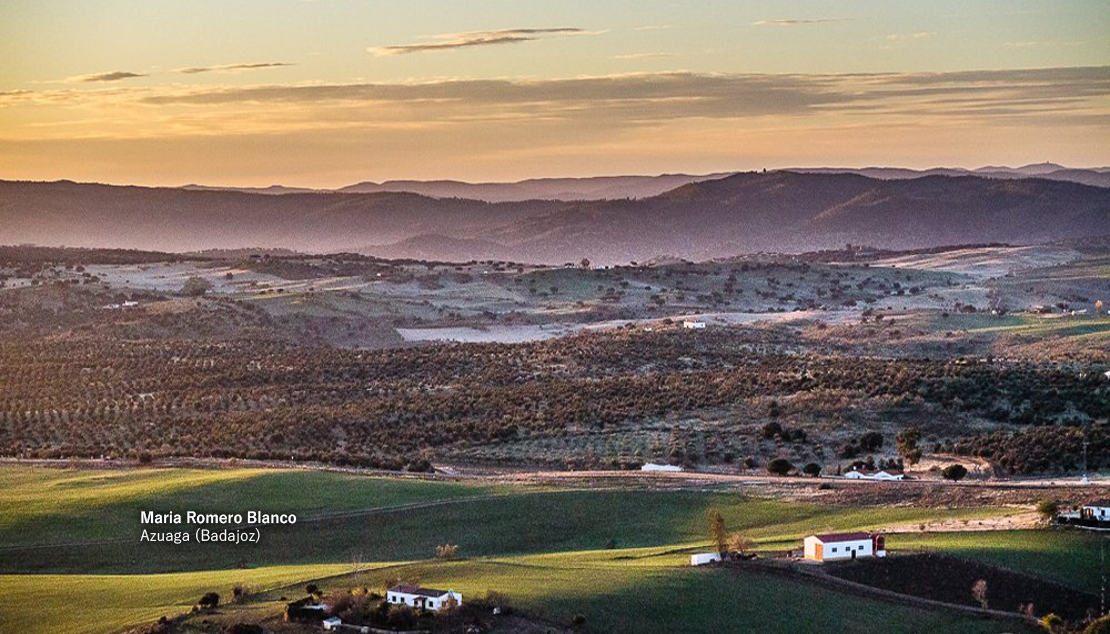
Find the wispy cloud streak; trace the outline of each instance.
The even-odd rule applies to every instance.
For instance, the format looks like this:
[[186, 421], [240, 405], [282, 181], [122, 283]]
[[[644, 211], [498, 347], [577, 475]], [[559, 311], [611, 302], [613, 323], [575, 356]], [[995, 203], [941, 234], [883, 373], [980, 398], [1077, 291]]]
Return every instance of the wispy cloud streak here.
[[539, 40], [552, 35], [583, 35], [596, 34], [600, 32], [571, 27], [557, 27], [555, 28], [520, 28], [433, 35], [426, 38], [433, 41], [399, 45], [369, 47], [367, 50], [377, 56], [389, 56], [441, 51], [473, 47], [520, 43]]
[[76, 83], [112, 82], [135, 78], [147, 77], [147, 74], [124, 71], [114, 71], [110, 72], [83, 75], [67, 78], [65, 82]]
[[197, 74], [214, 72], [217, 73], [231, 73], [254, 70], [294, 66], [295, 64], [280, 62], [266, 62], [264, 63], [245, 63], [205, 66], [199, 66], [180, 68], [174, 72], [185, 74]]
[[754, 26], [779, 27], [788, 27], [841, 22], [851, 20], [848, 18], [819, 18], [815, 19], [781, 19], [761, 20], [750, 23]]

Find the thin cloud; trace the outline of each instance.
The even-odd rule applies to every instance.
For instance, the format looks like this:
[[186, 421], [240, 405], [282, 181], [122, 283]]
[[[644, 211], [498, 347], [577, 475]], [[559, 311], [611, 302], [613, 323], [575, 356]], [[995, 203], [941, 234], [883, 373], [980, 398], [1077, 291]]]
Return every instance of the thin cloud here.
[[754, 26], [788, 27], [829, 23], [848, 21], [850, 18], [820, 18], [816, 19], [783, 19], [761, 20], [750, 23]]
[[921, 40], [930, 39], [938, 34], [934, 31], [922, 32], [920, 32], [905, 34], [893, 34], [887, 35], [884, 39], [887, 41], [894, 42], [912, 40]]
[[436, 41], [399, 45], [368, 47], [367, 51], [377, 56], [390, 56], [459, 49], [464, 48], [536, 41], [550, 35], [592, 35], [602, 33], [573, 27], [558, 27], [556, 28], [520, 28], [432, 35], [426, 38]]
[[284, 67], [294, 66], [295, 64], [280, 62], [269, 62], [265, 63], [246, 63], [206, 66], [188, 67], [176, 69], [175, 72], [183, 74], [196, 74], [213, 72], [220, 73], [232, 73], [244, 71]]
[[612, 59], [619, 60], [631, 60], [652, 59], [673, 57], [673, 54], [667, 53], [656, 52], [654, 53], [632, 53], [613, 56]]
[[136, 73], [125, 71], [113, 71], [109, 72], [84, 75], [67, 78], [65, 82], [78, 83], [105, 82], [112, 82], [135, 78], [147, 77], [149, 75], [142, 73]]

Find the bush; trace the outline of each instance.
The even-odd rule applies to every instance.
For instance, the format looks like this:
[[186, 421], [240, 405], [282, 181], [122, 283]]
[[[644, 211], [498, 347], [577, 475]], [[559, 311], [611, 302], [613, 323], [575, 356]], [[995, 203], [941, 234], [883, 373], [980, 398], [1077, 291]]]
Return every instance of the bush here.
[[818, 477], [821, 473], [822, 469], [820, 465], [812, 462], [807, 464], [803, 468], [803, 473], [810, 476], [814, 477]]
[[870, 431], [862, 435], [859, 440], [859, 443], [862, 448], [867, 451], [874, 451], [882, 447], [884, 440], [883, 436], [880, 432]]
[[187, 279], [183, 285], [181, 292], [182, 295], [188, 297], [198, 297], [203, 295], [212, 288], [211, 283], [202, 278], [194, 276]]
[[219, 605], [220, 595], [215, 592], [209, 592], [204, 594], [198, 602], [198, 606], [202, 608], [215, 608]]
[[1036, 506], [1037, 512], [1045, 519], [1052, 519], [1059, 512], [1059, 505], [1055, 500], [1045, 499], [1038, 502]]
[[776, 458], [767, 463], [767, 471], [772, 474], [780, 476], [785, 476], [794, 470], [794, 465], [784, 458]]
[[457, 558], [459, 549], [458, 544], [448, 544], [450, 543], [436, 546], [436, 559], [452, 560]]
[[572, 616], [572, 624], [577, 627], [582, 627], [586, 622], [586, 618], [584, 614], [579, 613]]
[[959, 464], [953, 464], [944, 468], [941, 473], [943, 478], [952, 481], [958, 481], [963, 479], [968, 473], [966, 468]]

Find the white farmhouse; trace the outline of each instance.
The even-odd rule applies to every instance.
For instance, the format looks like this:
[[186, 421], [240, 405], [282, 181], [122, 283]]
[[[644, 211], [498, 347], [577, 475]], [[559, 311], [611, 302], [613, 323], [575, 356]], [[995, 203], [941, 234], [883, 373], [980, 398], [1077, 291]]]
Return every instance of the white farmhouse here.
[[706, 322], [698, 320], [683, 320], [683, 327], [687, 329], [699, 330], [700, 329], [705, 329], [707, 326]]
[[462, 595], [456, 592], [431, 589], [399, 584], [388, 589], [386, 599], [388, 603], [399, 605], [403, 604], [415, 608], [437, 611], [443, 608], [453, 599], [455, 607], [462, 605]]
[[1110, 500], [1100, 500], [1092, 503], [1083, 505], [1080, 510], [1080, 517], [1085, 520], [1092, 520], [1101, 522], [1106, 521], [1110, 521]]
[[900, 481], [904, 479], [904, 474], [901, 470], [888, 469], [876, 471], [865, 468], [860, 469], [853, 469], [842, 476], [847, 479], [866, 480], [893, 481]]
[[811, 535], [804, 538], [804, 558], [818, 562], [863, 558], [864, 557], [886, 557], [885, 540], [884, 535], [861, 532]]
[[641, 466], [641, 471], [650, 472], [679, 472], [683, 471], [682, 467], [664, 464], [647, 463]]
[[322, 621], [322, 625], [323, 629], [329, 631], [333, 630], [337, 630], [342, 624], [342, 620], [337, 617], [331, 617]]
[[699, 553], [691, 555], [690, 560], [690, 566], [699, 566], [715, 562], [718, 562], [722, 560], [721, 554], [716, 552], [711, 553]]

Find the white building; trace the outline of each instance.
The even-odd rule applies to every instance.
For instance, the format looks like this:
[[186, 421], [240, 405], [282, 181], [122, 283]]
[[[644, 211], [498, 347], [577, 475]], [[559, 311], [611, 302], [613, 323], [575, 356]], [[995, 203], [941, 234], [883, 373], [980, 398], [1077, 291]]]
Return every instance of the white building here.
[[388, 589], [386, 599], [388, 603], [399, 605], [403, 604], [415, 608], [436, 611], [442, 609], [453, 599], [455, 606], [462, 606], [462, 595], [456, 592], [431, 589], [398, 584]]
[[678, 466], [663, 464], [647, 463], [641, 466], [641, 471], [650, 472], [680, 472], [684, 470]]
[[337, 617], [332, 617], [326, 619], [322, 621], [322, 626], [324, 630], [335, 630], [339, 628], [342, 624], [342, 620]]
[[1110, 500], [1100, 500], [1089, 504], [1083, 505], [1080, 510], [1080, 517], [1085, 520], [1092, 520], [1101, 522], [1110, 521]]
[[811, 535], [804, 538], [804, 559], [822, 562], [827, 561], [854, 559], [865, 557], [886, 557], [885, 540], [884, 535], [862, 532], [836, 533], [816, 535]]
[[843, 477], [848, 479], [865, 480], [894, 481], [901, 481], [905, 477], [902, 471], [892, 469], [875, 471], [865, 468], [861, 469], [854, 469], [844, 474]]
[[707, 326], [706, 322], [698, 320], [683, 320], [683, 327], [687, 329], [705, 329]]
[[722, 560], [721, 554], [716, 552], [711, 553], [699, 553], [691, 555], [690, 560], [690, 566], [699, 566], [715, 562], [718, 562]]

